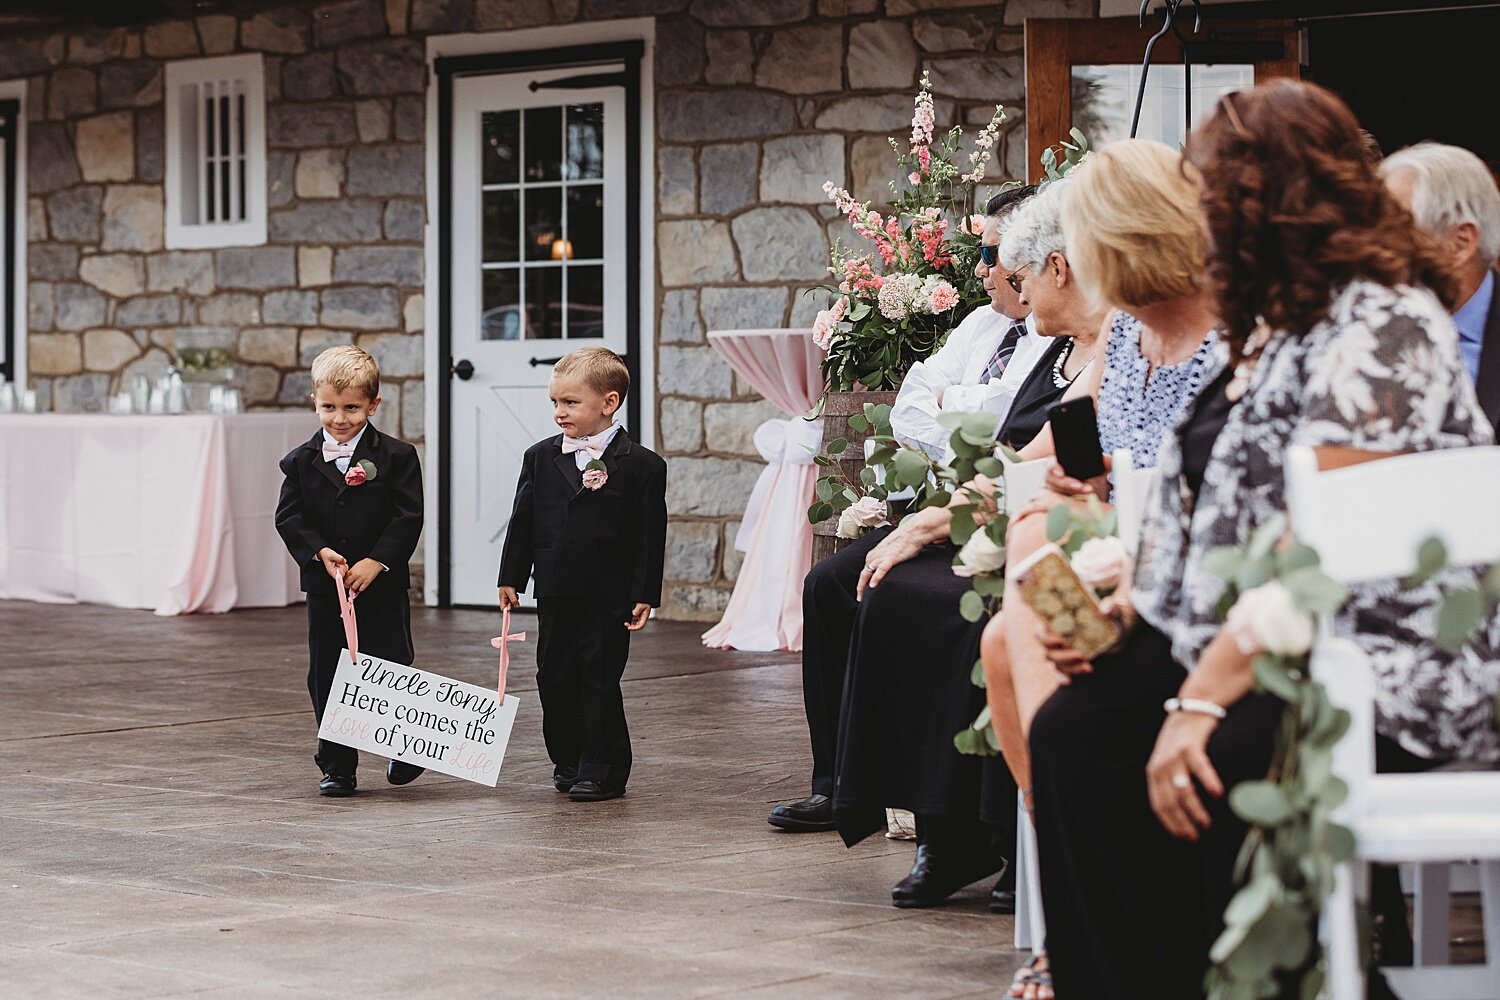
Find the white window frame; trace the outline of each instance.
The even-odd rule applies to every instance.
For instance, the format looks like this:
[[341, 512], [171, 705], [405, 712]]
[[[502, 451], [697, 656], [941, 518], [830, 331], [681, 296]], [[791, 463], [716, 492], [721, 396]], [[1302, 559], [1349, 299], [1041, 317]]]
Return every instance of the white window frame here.
[[[264, 60], [259, 52], [238, 55], [172, 62], [165, 65], [165, 242], [168, 249], [187, 249], [263, 245], [267, 239], [267, 167], [265, 113]], [[181, 89], [186, 86], [220, 83], [233, 80], [243, 81], [245, 87], [244, 138], [246, 219], [239, 222], [183, 222], [186, 180], [183, 169], [183, 140], [188, 128], [201, 138], [202, 115], [190, 122], [183, 122]], [[231, 177], [237, 181], [236, 171], [230, 171]]]

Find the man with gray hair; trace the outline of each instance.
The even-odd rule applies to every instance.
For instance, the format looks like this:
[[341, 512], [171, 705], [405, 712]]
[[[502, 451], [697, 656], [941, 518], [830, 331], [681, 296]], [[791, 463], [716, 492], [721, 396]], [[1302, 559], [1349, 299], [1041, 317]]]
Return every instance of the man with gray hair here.
[[1450, 253], [1460, 281], [1459, 306], [1453, 315], [1464, 365], [1474, 381], [1480, 405], [1491, 424], [1500, 429], [1500, 305], [1495, 268], [1500, 255], [1500, 187], [1484, 162], [1473, 153], [1460, 147], [1424, 141], [1387, 157], [1378, 168], [1390, 192], [1413, 213], [1416, 224], [1433, 236]]

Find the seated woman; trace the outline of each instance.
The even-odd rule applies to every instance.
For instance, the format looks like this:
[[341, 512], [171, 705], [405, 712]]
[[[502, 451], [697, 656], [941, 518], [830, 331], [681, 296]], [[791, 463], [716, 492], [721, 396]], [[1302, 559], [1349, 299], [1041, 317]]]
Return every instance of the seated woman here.
[[[1440, 299], [1454, 287], [1438, 255], [1384, 190], [1363, 155], [1357, 122], [1337, 97], [1311, 84], [1276, 81], [1225, 98], [1188, 141], [1187, 156], [1202, 174], [1201, 202], [1210, 234], [1209, 273], [1233, 361], [1217, 367], [1189, 415], [1160, 448], [1161, 487], [1148, 514], [1130, 598], [1116, 605], [1127, 636], [1119, 648], [1086, 664], [1050, 636], [1051, 659], [1071, 678], [1037, 711], [1030, 734], [1042, 890], [1052, 971], [1060, 996], [1093, 998], [1201, 998], [1208, 956], [1233, 889], [1231, 869], [1247, 828], [1227, 808], [1225, 791], [1240, 781], [1265, 776], [1283, 705], [1272, 695], [1252, 692], [1254, 650], [1220, 628], [1216, 607], [1223, 585], [1204, 565], [1213, 547], [1245, 544], [1256, 528], [1286, 509], [1283, 458], [1290, 445], [1313, 446], [1326, 467], [1394, 453], [1487, 443], [1492, 438], [1460, 363], [1452, 324]], [[1377, 665], [1379, 733], [1417, 758], [1494, 751], [1496, 735], [1482, 713], [1460, 713], [1500, 654], [1497, 624], [1459, 653], [1442, 652], [1418, 629], [1435, 596], [1432, 586], [1411, 592], [1382, 583], [1355, 586], [1334, 627], [1358, 641]]]
[[[918, 847], [912, 873], [891, 891], [896, 906], [935, 906], [960, 888], [1001, 869], [1014, 833], [1014, 786], [998, 763], [958, 754], [952, 736], [975, 718], [984, 698], [970, 680], [981, 627], [960, 617], [957, 602], [970, 583], [952, 574], [953, 546], [927, 544], [946, 541], [950, 514], [939, 507], [909, 516], [867, 555], [861, 590], [875, 570], [896, 572], [876, 590], [865, 590], [854, 627], [840, 719], [833, 818], [849, 845], [883, 828], [885, 807], [907, 808], [917, 815]], [[1055, 261], [1057, 294], [1040, 298], [1031, 307], [1038, 334], [1057, 339], [1018, 394], [1004, 434], [1023, 446], [1039, 424], [1025, 424], [1090, 367], [1104, 315], [1077, 292], [1064, 256], [1057, 222], [1058, 190], [1054, 185], [1025, 203], [1006, 224], [1006, 240], [1019, 240], [1035, 261]], [[1002, 779], [988, 809], [981, 800], [987, 768]], [[986, 280], [1005, 281], [997, 270]]]
[[[1127, 139], [1099, 149], [1069, 175], [1060, 206], [1061, 228], [1083, 293], [1126, 310], [1113, 316], [1103, 364], [1074, 387], [1073, 394], [1091, 393], [1097, 401], [1101, 440], [1106, 453], [1127, 446], [1137, 467], [1154, 467], [1157, 445], [1201, 386], [1214, 349], [1212, 301], [1204, 289], [1204, 240], [1195, 184], [1185, 175], [1181, 155], [1161, 143]], [[985, 627], [981, 646], [991, 718], [1005, 762], [1028, 804], [1032, 785], [1026, 739], [1031, 717], [1057, 686], [1056, 676], [1036, 635], [1037, 619], [1008, 579], [1003, 608]], [[1016, 565], [1047, 542], [1045, 510], [1088, 488], [1067, 478], [1054, 465], [1047, 490], [1012, 525], [1007, 540], [1008, 563]], [[1012, 986], [1012, 996], [1045, 999], [1051, 995], [1044, 958], [1038, 957]], [[1046, 282], [1030, 276], [1022, 282], [1022, 298], [1032, 302], [1051, 291]], [[1023, 458], [1051, 452], [1050, 428], [1021, 453]], [[1027, 259], [1021, 249], [1002, 243], [1001, 256], [1008, 263]], [[1107, 498], [1107, 483], [1099, 482], [1099, 496]]]

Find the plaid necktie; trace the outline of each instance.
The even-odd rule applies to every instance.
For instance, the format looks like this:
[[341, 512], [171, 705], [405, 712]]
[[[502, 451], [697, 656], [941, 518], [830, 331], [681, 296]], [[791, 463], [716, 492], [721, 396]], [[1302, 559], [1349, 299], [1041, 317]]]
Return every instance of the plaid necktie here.
[[1014, 324], [1006, 333], [980, 379], [980, 385], [1001, 377], [1016, 349], [1019, 341], [1027, 330], [1023, 320]]

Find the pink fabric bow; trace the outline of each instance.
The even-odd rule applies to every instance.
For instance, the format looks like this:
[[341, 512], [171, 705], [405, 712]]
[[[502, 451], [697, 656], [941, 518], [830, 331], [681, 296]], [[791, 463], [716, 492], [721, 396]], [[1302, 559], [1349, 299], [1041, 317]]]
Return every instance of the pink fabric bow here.
[[606, 445], [596, 437], [573, 438], [565, 435], [562, 444], [562, 453], [567, 454], [583, 451], [588, 453], [595, 460], [601, 459]]
[[340, 443], [329, 441], [325, 439], [322, 444], [322, 455], [325, 462], [332, 462], [339, 458], [352, 458], [355, 447], [354, 442]]
[[342, 577], [336, 575], [334, 579], [340, 604], [340, 614], [343, 622], [346, 638], [346, 642], [351, 658], [351, 663], [357, 663], [358, 649], [358, 639], [357, 620], [353, 604], [354, 597], [349, 594], [345, 587]]
[[506, 681], [509, 663], [508, 642], [513, 641], [526, 641], [526, 632], [510, 633], [510, 609], [502, 609], [502, 635], [491, 639], [491, 646], [500, 650], [499, 659], [499, 677], [498, 682], [499, 704], [503, 705], [505, 700]]

